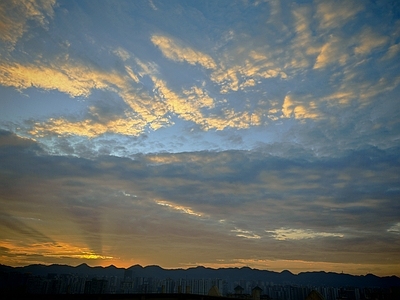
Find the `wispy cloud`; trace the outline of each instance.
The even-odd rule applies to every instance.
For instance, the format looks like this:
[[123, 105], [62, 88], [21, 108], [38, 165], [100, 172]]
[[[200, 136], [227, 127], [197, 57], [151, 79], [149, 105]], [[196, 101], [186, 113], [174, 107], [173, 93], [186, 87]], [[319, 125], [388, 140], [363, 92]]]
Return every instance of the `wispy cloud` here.
[[240, 229], [238, 228], [234, 228], [236, 229], [230, 230], [236, 234], [236, 236], [241, 237], [248, 239], [260, 239], [261, 237], [261, 236], [254, 233], [252, 231]]
[[[276, 78], [285, 79], [287, 76], [285, 72], [278, 66], [274, 63], [274, 59], [267, 57], [267, 55], [261, 52], [253, 51], [255, 50], [249, 51], [244, 47], [231, 52], [232, 55], [238, 57], [243, 63], [238, 65], [236, 61], [232, 65], [232, 62], [223, 60], [220, 64], [221, 65], [211, 76], [212, 80], [221, 86], [221, 93], [227, 93], [240, 90], [247, 90], [250, 88], [259, 84], [261, 79]], [[269, 48], [265, 50], [268, 52]]]
[[398, 223], [397, 223], [390, 227], [387, 231], [392, 233], [399, 234], [400, 234], [400, 222]]
[[174, 204], [174, 203], [163, 200], [155, 200], [155, 202], [159, 205], [164, 206], [183, 213], [186, 214], [198, 217], [205, 217], [202, 213], [196, 212], [191, 209], [191, 208], [178, 205]]
[[320, 25], [323, 29], [332, 28], [343, 26], [347, 22], [355, 17], [357, 13], [358, 13], [364, 9], [363, 2], [358, 0], [354, 1], [318, 1], [317, 8], [317, 16], [320, 20]]
[[349, 58], [349, 54], [345, 51], [346, 49], [346, 42], [341, 39], [337, 37], [331, 37], [327, 43], [323, 45], [319, 54], [316, 59], [314, 67], [316, 69], [324, 68], [331, 64], [335, 64], [339, 63], [340, 65], [344, 65]]
[[186, 46], [182, 43], [180, 44], [173, 39], [165, 36], [159, 35], [154, 35], [150, 38], [153, 44], [160, 48], [163, 54], [169, 59], [179, 62], [186, 62], [192, 65], [196, 65], [197, 64], [207, 69], [214, 69], [216, 66], [216, 64], [212, 58], [208, 55], [192, 48], [193, 47]]
[[311, 239], [325, 237], [344, 237], [344, 235], [340, 233], [317, 232], [307, 229], [302, 229], [284, 228], [281, 228], [270, 231], [265, 231], [268, 233], [272, 235], [274, 239], [281, 240], [294, 240]]
[[302, 68], [306, 68], [310, 66], [311, 61], [315, 55], [319, 52], [320, 46], [316, 42], [315, 38], [312, 31], [310, 22], [311, 18], [311, 7], [306, 5], [300, 6], [292, 10], [294, 27], [296, 33], [296, 37], [292, 41], [292, 46], [291, 60], [289, 63], [290, 67], [295, 69]]
[[372, 28], [366, 27], [362, 32], [360, 35], [359, 41], [360, 41], [356, 47], [355, 48], [355, 53], [361, 55], [365, 55], [369, 53], [373, 50], [382, 46], [386, 45], [389, 40], [387, 36], [379, 34], [379, 33], [374, 31]]

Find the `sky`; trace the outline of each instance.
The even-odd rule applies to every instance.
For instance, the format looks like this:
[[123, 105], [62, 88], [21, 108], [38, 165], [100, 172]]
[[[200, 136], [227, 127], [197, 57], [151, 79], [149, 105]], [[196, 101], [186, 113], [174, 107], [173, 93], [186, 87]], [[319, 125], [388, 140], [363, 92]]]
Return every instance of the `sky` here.
[[4, 0], [0, 5], [0, 264], [20, 266], [36, 263], [128, 267], [134, 265], [159, 265], [165, 268], [187, 268], [200, 265], [210, 267], [249, 267], [276, 271], [289, 270], [294, 273], [319, 270], [355, 274], [400, 275], [400, 2], [392, 0], [325, 1], [227, 1], [174, 1], [142, 0], [136, 1]]

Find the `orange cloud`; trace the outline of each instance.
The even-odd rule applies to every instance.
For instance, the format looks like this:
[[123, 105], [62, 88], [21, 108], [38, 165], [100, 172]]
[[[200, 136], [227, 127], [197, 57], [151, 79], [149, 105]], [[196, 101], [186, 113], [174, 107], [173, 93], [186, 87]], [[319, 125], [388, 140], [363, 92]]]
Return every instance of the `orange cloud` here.
[[25, 260], [27, 256], [38, 256], [44, 258], [73, 259], [88, 260], [105, 260], [112, 259], [113, 257], [95, 253], [93, 251], [82, 245], [75, 245], [63, 242], [28, 243], [24, 244], [20, 242], [9, 240], [0, 241], [0, 247], [7, 249], [7, 259], [6, 263], [10, 264], [10, 259], [15, 264], [19, 264]]

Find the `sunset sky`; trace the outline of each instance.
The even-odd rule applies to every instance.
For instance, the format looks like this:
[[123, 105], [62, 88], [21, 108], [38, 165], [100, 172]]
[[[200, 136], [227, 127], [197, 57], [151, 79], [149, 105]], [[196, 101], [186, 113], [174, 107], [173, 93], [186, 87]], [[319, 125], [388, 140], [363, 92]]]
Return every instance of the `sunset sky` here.
[[278, 271], [287, 269], [293, 272], [320, 270], [357, 274], [400, 275], [400, 5], [398, 1], [326, 1], [247, 1], [243, 0], [133, 1], [8, 0], [0, 2], [0, 264], [16, 266], [38, 263], [82, 264], [125, 267], [156, 264], [166, 268], [186, 268], [199, 265], [211, 267], [249, 267]]

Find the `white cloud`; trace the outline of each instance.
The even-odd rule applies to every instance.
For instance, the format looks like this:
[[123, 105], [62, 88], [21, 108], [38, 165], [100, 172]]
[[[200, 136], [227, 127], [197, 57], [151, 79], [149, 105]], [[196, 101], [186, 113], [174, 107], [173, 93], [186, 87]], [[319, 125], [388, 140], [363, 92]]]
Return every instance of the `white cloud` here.
[[388, 229], [387, 230], [388, 232], [396, 234], [400, 234], [400, 222], [399, 222], [395, 224]]
[[258, 235], [252, 232], [252, 231], [240, 229], [238, 228], [236, 228], [233, 230], [230, 231], [236, 233], [236, 236], [245, 238], [250, 239], [259, 239], [262, 237]]
[[168, 201], [162, 200], [155, 200], [155, 201], [158, 205], [163, 206], [182, 213], [197, 217], [201, 217], [202, 218], [206, 217], [205, 215], [199, 212], [194, 211], [192, 208], [176, 204]]
[[124, 61], [128, 60], [130, 58], [130, 54], [124, 49], [121, 47], [116, 48], [118, 49], [113, 50], [113, 53], [116, 55]]
[[270, 231], [265, 231], [270, 234], [271, 234], [274, 239], [279, 240], [296, 240], [309, 239], [325, 237], [344, 237], [344, 235], [340, 233], [315, 232], [309, 229], [295, 229], [282, 227], [282, 228], [277, 229]]

